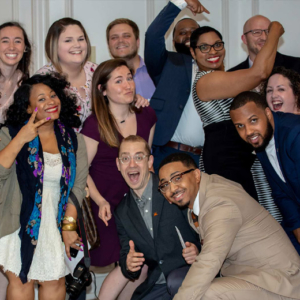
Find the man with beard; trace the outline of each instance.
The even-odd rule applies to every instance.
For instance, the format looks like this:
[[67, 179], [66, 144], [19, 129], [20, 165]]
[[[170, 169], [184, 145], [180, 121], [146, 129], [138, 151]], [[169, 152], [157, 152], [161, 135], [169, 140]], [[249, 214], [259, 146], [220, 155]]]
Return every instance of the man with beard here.
[[[175, 295], [183, 280], [190, 266], [194, 261], [199, 252], [200, 246], [200, 241], [197, 235], [188, 224], [186, 218], [187, 211], [179, 208], [166, 202], [158, 189], [158, 177], [148, 170], [152, 168], [153, 157], [146, 141], [142, 137], [132, 135], [125, 138], [121, 143], [119, 150], [119, 156], [116, 161], [119, 170], [130, 188], [130, 192], [126, 195], [114, 212], [121, 245], [120, 258], [120, 265], [123, 275], [132, 281], [139, 277], [144, 264], [148, 266], [147, 278], [142, 284], [138, 286], [133, 295], [132, 300], [170, 300]], [[175, 226], [179, 229], [185, 242], [184, 250], [176, 231]]]
[[[174, 153], [165, 158], [161, 163], [159, 171], [159, 188], [169, 202], [182, 207], [189, 206], [188, 216], [190, 225], [204, 239], [201, 251], [190, 268], [174, 300], [238, 300], [285, 300], [300, 299], [300, 258], [284, 231], [278, 222], [243, 189], [241, 185], [217, 175], [209, 175], [205, 173], [201, 173], [190, 156], [184, 153]], [[221, 268], [221, 278], [214, 278]]]
[[139, 29], [136, 23], [131, 20], [125, 18], [121, 18], [113, 21], [109, 24], [106, 30], [106, 34], [109, 50], [113, 58], [121, 58], [125, 60], [134, 73], [134, 80], [136, 87], [136, 93], [149, 100], [152, 96], [155, 90], [155, 87], [149, 75], [145, 64], [142, 58], [138, 54], [140, 44], [139, 33]]
[[263, 96], [253, 92], [243, 92], [236, 97], [233, 101], [230, 110], [230, 116], [241, 138], [245, 141], [253, 146], [260, 161], [271, 187], [274, 200], [281, 212], [283, 217], [282, 226], [286, 231], [297, 251], [300, 255], [300, 152], [300, 116], [294, 114], [278, 112], [275, 113], [270, 110]]
[[[269, 19], [261, 15], [256, 15], [247, 20], [244, 25], [243, 30], [243, 34], [241, 38], [243, 42], [247, 47], [249, 55], [247, 59], [243, 62], [232, 68], [228, 71], [234, 71], [242, 69], [246, 69], [252, 66], [256, 56], [263, 46], [265, 44], [268, 33], [268, 28], [271, 22]], [[282, 66], [288, 69], [292, 69], [299, 73], [300, 73], [300, 58], [284, 55], [278, 52], [277, 53], [276, 58], [274, 66]]]
[[204, 12], [209, 13], [201, 4], [198, 0], [171, 0], [155, 19], [149, 27], [146, 33], [145, 46], [145, 60], [148, 71], [155, 84], [156, 89], [151, 100], [150, 104], [155, 111], [158, 119], [153, 142], [154, 168], [157, 172], [160, 161], [166, 156], [171, 153], [178, 152], [187, 152], [192, 155], [196, 163], [199, 164], [199, 158], [204, 141], [204, 134], [201, 121], [194, 106], [192, 95], [192, 84], [197, 71], [197, 64], [194, 62], [190, 53], [190, 37], [192, 32], [199, 27], [198, 23], [193, 19], [187, 18], [180, 20], [176, 25], [173, 32], [173, 42], [177, 52], [171, 52], [166, 50], [165, 41], [165, 35], [174, 20], [183, 8], [187, 7], [195, 14]]

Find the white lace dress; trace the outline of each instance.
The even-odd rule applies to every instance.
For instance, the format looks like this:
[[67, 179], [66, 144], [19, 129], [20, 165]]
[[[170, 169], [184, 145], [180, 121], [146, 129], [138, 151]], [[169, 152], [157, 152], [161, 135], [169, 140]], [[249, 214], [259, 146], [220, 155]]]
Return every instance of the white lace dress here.
[[[58, 210], [58, 204], [60, 193], [60, 182], [62, 171], [62, 162], [60, 153], [58, 154], [51, 154], [44, 152], [44, 159], [45, 163], [43, 188], [42, 209], [42, 215], [38, 241], [28, 275], [28, 280], [35, 280], [44, 281], [57, 280], [60, 278], [65, 276], [66, 268], [64, 260], [64, 255], [65, 249], [56, 222]], [[19, 230], [15, 231], [15, 232], [0, 239], [0, 265], [4, 266], [4, 271], [8, 270], [19, 276], [21, 268], [21, 257], [20, 252], [21, 242], [19, 236], [18, 237]]]

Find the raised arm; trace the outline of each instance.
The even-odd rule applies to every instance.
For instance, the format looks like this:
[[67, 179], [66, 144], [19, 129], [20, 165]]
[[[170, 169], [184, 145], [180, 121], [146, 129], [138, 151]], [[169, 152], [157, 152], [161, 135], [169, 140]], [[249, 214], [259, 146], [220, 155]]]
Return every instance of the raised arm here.
[[203, 76], [198, 80], [196, 88], [198, 97], [202, 101], [207, 101], [223, 99], [234, 97], [244, 91], [252, 90], [268, 77], [272, 71], [275, 60], [278, 42], [280, 37], [284, 32], [282, 25], [278, 22], [272, 22], [269, 27], [269, 34], [266, 43], [256, 57], [256, 58], [252, 67], [248, 69], [239, 70], [231, 72], [216, 71]]
[[35, 110], [32, 114], [27, 124], [23, 126], [19, 132], [18, 133], [5, 148], [0, 151], [0, 163], [4, 168], [8, 169], [11, 167], [15, 160], [17, 156], [25, 144], [33, 140], [38, 134], [38, 128], [45, 123], [49, 121], [50, 118], [46, 118], [35, 123], [34, 123], [37, 112], [37, 110]]
[[167, 5], [159, 14], [154, 20], [149, 27], [146, 33], [145, 40], [145, 52], [144, 57], [148, 72], [155, 84], [157, 85], [161, 73], [164, 67], [164, 65], [167, 59], [168, 52], [165, 45], [165, 35], [170, 27], [174, 20], [181, 11], [178, 7], [171, 2], [170, 1]]

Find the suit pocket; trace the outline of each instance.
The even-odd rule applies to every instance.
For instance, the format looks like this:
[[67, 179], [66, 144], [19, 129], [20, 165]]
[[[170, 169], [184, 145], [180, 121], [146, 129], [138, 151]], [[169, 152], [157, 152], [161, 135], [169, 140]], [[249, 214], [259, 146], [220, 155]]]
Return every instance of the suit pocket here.
[[165, 100], [156, 98], [151, 98], [150, 105], [154, 110], [159, 111], [163, 110], [165, 102]]

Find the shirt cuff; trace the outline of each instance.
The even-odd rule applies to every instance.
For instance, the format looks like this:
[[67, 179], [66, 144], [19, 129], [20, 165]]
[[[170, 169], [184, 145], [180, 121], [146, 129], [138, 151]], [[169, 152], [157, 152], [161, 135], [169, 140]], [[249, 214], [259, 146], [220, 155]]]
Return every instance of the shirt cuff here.
[[187, 4], [185, 0], [170, 0], [170, 2], [171, 2], [175, 5], [180, 9], [182, 10], [183, 9], [187, 7]]

